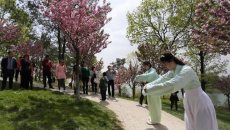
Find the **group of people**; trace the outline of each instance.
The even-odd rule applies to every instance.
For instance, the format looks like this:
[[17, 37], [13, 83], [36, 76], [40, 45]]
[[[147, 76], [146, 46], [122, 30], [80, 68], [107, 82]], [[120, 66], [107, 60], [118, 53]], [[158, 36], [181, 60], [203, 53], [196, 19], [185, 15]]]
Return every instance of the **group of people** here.
[[173, 93], [178, 91], [183, 88], [185, 90], [184, 99], [184, 107], [185, 111], [184, 118], [186, 126], [186, 130], [218, 130], [218, 128], [215, 109], [213, 104], [211, 100], [207, 94], [201, 89], [201, 85], [198, 77], [195, 71], [172, 54], [170, 53], [164, 53], [160, 58], [160, 60], [165, 67], [169, 70], [166, 74], [162, 75], [158, 75], [155, 69], [150, 66], [152, 65], [148, 62], [144, 62], [143, 65], [146, 70], [144, 74], [136, 76], [135, 81], [138, 82], [144, 83], [142, 94], [145, 96], [147, 96], [150, 119], [147, 123], [151, 125], [156, 125], [160, 123], [161, 119], [161, 100], [160, 96], [166, 93]]
[[[20, 88], [29, 89], [33, 89], [33, 81], [35, 72], [37, 68], [36, 69], [35, 63], [31, 60], [29, 55], [27, 54], [23, 55], [25, 56], [20, 56], [16, 61], [16, 58], [14, 58], [14, 54], [12, 51], [8, 51], [8, 55], [2, 59], [1, 64], [1, 71], [3, 79], [2, 84], [1, 90], [3, 90], [5, 89], [7, 84], [7, 79], [9, 82], [8, 88], [11, 89], [13, 88], [13, 82], [14, 76], [17, 83], [20, 74]], [[48, 55], [47, 54], [42, 62], [43, 76], [43, 84], [46, 89], [47, 77], [48, 79], [49, 88], [53, 88], [52, 85], [52, 74], [53, 76], [52, 68], [54, 67], [51, 61], [50, 60]], [[60, 60], [60, 63], [56, 65], [55, 74], [55, 75], [58, 80], [58, 86], [60, 90], [60, 87], [64, 87], [65, 90], [64, 80], [66, 79], [66, 67], [63, 60]]]
[[33, 63], [29, 58], [29, 55], [24, 55], [23, 57], [19, 57], [19, 58], [17, 61], [13, 56], [13, 52], [9, 51], [8, 54], [8, 56], [2, 59], [1, 64], [1, 68], [3, 80], [2, 83], [2, 88], [0, 89], [4, 90], [6, 87], [7, 79], [9, 79], [9, 89], [11, 89], [13, 88], [13, 84], [14, 74], [16, 82], [18, 80], [18, 76], [20, 73], [21, 80], [20, 87], [23, 88], [27, 89], [31, 88], [32, 90], [33, 86], [33, 75], [35, 67], [34, 61]]
[[[13, 80], [15, 76], [15, 81], [18, 81], [20, 74], [20, 87], [26, 89], [32, 89], [33, 87], [33, 79], [35, 72], [36, 67], [35, 64], [30, 58], [27, 54], [22, 57], [19, 57], [16, 61], [16, 58], [14, 58], [14, 53], [11, 51], [9, 51], [7, 56], [2, 59], [1, 64], [2, 75], [3, 79], [2, 84], [2, 89], [3, 91], [6, 87], [7, 79], [9, 79], [9, 86], [8, 84], [9, 89], [13, 89]], [[90, 71], [84, 62], [81, 65], [80, 74], [80, 78], [82, 83], [83, 93], [84, 94], [88, 94], [89, 85], [89, 81], [91, 81], [92, 92], [96, 94], [98, 92], [98, 88], [99, 86], [102, 97], [102, 100], [106, 100], [106, 93], [108, 89], [108, 95], [114, 97], [114, 80], [116, 72], [115, 71], [112, 66], [108, 66], [108, 71], [104, 72], [102, 77], [100, 80], [99, 72], [98, 68], [94, 66], [91, 67]], [[65, 81], [67, 77], [66, 72], [67, 74], [67, 67], [63, 59], [60, 59], [58, 64], [54, 64], [50, 59], [49, 55], [46, 55], [41, 64], [42, 64], [43, 82], [43, 88], [47, 88], [47, 82], [48, 80], [48, 85], [50, 89], [54, 88], [52, 84], [55, 76], [55, 80], [56, 78], [58, 82], [58, 88], [60, 91], [62, 87], [65, 92], [66, 88]], [[74, 76], [75, 71], [73, 68], [73, 74]]]
[[[106, 93], [108, 87], [108, 93], [109, 97], [115, 98], [114, 82], [114, 77], [115, 79], [116, 72], [113, 68], [112, 66], [108, 66], [108, 70], [105, 72], [103, 74], [102, 79], [101, 77], [99, 85], [101, 92], [101, 100], [104, 101], [106, 100]], [[112, 94], [111, 92], [112, 89]]]
[[[99, 75], [99, 71], [97, 67], [93, 66], [92, 66], [90, 71], [84, 62], [82, 63], [81, 64], [80, 73], [80, 77], [82, 84], [83, 94], [84, 94], [88, 95], [89, 87], [89, 81], [91, 82], [92, 92], [96, 94], [98, 92], [98, 88], [100, 88], [101, 98], [102, 96], [101, 100], [106, 100], [106, 93], [108, 89], [108, 95], [113, 98], [115, 97], [114, 82], [115, 74], [116, 76], [116, 71], [114, 70], [112, 66], [108, 66], [108, 70], [102, 74], [102, 76]], [[74, 79], [73, 77], [71, 83], [75, 80]], [[75, 72], [75, 70], [72, 71]]]

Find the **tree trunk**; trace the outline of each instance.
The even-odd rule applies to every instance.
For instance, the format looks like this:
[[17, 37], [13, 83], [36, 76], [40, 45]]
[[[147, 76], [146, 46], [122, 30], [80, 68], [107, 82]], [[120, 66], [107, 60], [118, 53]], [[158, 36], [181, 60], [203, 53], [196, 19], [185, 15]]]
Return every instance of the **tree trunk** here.
[[76, 93], [76, 98], [79, 102], [80, 98], [80, 66], [79, 68], [80, 62], [80, 53], [79, 48], [77, 48], [76, 53], [76, 68], [75, 72], [76, 78], [76, 89], [75, 87]]
[[200, 51], [199, 55], [200, 57], [200, 61], [201, 69], [200, 67], [201, 77], [201, 86], [203, 90], [204, 92], [205, 90], [205, 85], [206, 83], [204, 78], [205, 72], [205, 68], [204, 59], [205, 55], [203, 51]]
[[230, 93], [227, 93], [229, 94], [225, 94], [227, 95], [228, 105], [229, 111], [230, 109]]
[[65, 36], [63, 40], [62, 52], [62, 56], [61, 56], [63, 60], [65, 58], [66, 46], [66, 41]]
[[133, 90], [132, 88], [133, 92], [133, 101], [135, 98], [135, 92], [136, 84], [133, 84]]
[[121, 98], [121, 85], [118, 86], [119, 91], [119, 95]]
[[39, 64], [39, 70], [38, 74], [39, 72], [38, 76], [38, 80], [41, 81], [42, 73], [43, 73], [42, 70], [43, 69], [42, 66], [42, 60], [43, 62], [42, 58], [44, 57], [41, 57], [41, 59], [39, 58], [40, 63]]
[[61, 58], [62, 54], [61, 56], [62, 50], [61, 52], [62, 47], [61, 42], [61, 32], [59, 26], [58, 28], [58, 37], [57, 35], [58, 43], [58, 57], [59, 61], [62, 57]]

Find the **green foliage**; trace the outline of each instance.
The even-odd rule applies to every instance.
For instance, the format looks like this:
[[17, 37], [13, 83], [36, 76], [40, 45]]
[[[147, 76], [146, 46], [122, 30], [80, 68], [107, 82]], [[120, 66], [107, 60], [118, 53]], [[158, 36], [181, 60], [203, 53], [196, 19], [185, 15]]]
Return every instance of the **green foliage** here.
[[138, 44], [138, 50], [136, 54], [140, 62], [147, 60], [151, 62], [154, 68], [158, 69], [158, 74], [166, 70], [159, 61], [159, 56], [166, 51], [170, 51], [171, 53], [175, 53], [179, 50], [187, 46], [190, 41], [189, 31], [192, 24], [192, 17], [194, 13], [194, 5], [196, 1], [192, 0], [169, 0], [165, 1], [153, 0], [143, 0], [141, 4], [136, 11], [127, 14], [128, 21], [127, 36], [131, 42], [131, 44]]
[[[204, 63], [206, 71], [206, 73], [215, 73], [217, 75], [226, 73], [227, 66], [228, 62], [228, 60], [226, 60], [222, 61], [221, 59], [221, 55], [219, 54], [213, 53], [215, 54], [209, 53], [211, 54], [206, 54], [204, 57]], [[190, 64], [197, 73], [200, 74], [200, 60], [198, 54], [191, 52], [188, 51], [185, 55], [190, 59], [188, 60]]]
[[9, 23], [12, 23], [17, 25], [20, 29], [20, 31], [21, 37], [15, 41], [11, 41], [10, 43], [4, 43], [7, 44], [14, 44], [23, 43], [29, 40], [29, 34], [31, 30], [32, 22], [28, 14], [22, 9], [18, 7], [15, 0], [0, 0], [0, 20], [5, 20]]
[[140, 62], [147, 61], [149, 61], [154, 69], [155, 67], [158, 73], [161, 73], [165, 71], [165, 67], [161, 65], [163, 64], [161, 63], [159, 58], [164, 51], [165, 50], [161, 50], [161, 49], [158, 45], [152, 44], [142, 44], [138, 46], [138, 51], [136, 51], [136, 53], [137, 57]]
[[136, 11], [127, 14], [128, 20], [127, 36], [130, 40], [132, 44], [141, 44], [148, 43], [158, 45], [161, 49], [165, 50], [169, 50], [176, 49], [183, 47], [186, 43], [188, 35], [189, 26], [191, 25], [192, 17], [194, 10], [193, 8], [194, 2], [193, 0], [170, 0], [166, 1], [152, 0], [144, 0], [141, 4]]
[[73, 97], [58, 92], [54, 92], [41, 90], [37, 90], [29, 91], [30, 90], [12, 91], [8, 90], [0, 92], [0, 128], [6, 130], [20, 129], [33, 130], [53, 130], [55, 129], [70, 130], [82, 129], [87, 130], [95, 129], [106, 130], [122, 130], [120, 124], [116, 118], [115, 114], [99, 104], [83, 99], [77, 102]]
[[[219, 77], [217, 77], [226, 73], [228, 62], [229, 64], [228, 60], [221, 60], [221, 55], [216, 53], [205, 53], [204, 58], [205, 73], [203, 74], [203, 78], [202, 78], [205, 82], [206, 83], [206, 87], [210, 89], [214, 89], [215, 87], [215, 85], [214, 85]], [[199, 50], [195, 48], [189, 47], [185, 54], [187, 56], [188, 60], [189, 63], [196, 72], [201, 78], [201, 63], [200, 58], [198, 54]]]

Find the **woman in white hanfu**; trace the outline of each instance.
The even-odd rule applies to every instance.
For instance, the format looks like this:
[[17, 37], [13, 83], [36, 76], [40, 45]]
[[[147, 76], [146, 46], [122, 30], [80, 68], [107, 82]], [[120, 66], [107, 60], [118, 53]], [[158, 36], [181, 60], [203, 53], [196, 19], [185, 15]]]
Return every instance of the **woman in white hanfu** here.
[[[147, 123], [150, 125], [154, 125], [160, 123], [161, 119], [161, 101], [160, 96], [152, 95], [148, 94], [150, 95], [147, 95], [148, 108], [149, 112], [150, 119]], [[134, 81], [137, 82], [143, 82], [148, 83], [153, 81], [159, 78], [159, 76], [154, 68], [152, 68], [151, 63], [147, 61], [145, 61], [144, 63], [143, 61], [143, 66], [146, 71], [144, 74], [138, 75], [135, 77]]]
[[186, 126], [186, 130], [218, 130], [218, 128], [214, 106], [208, 95], [201, 89], [201, 85], [198, 77], [194, 70], [190, 67], [186, 65], [181, 61], [176, 58], [175, 56], [170, 53], [166, 53], [162, 55], [160, 59], [163, 63], [170, 71], [154, 81], [145, 85], [144, 87], [145, 93], [153, 95], [161, 95], [165, 93], [174, 92], [175, 92], [184, 88], [185, 91], [184, 104], [185, 111], [184, 118]]

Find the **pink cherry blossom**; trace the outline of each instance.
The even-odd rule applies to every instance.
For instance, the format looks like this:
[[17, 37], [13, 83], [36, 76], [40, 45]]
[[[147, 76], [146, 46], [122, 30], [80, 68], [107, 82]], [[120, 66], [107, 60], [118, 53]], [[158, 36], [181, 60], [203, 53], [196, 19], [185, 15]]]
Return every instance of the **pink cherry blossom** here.
[[6, 20], [2, 19], [1, 21], [0, 19], [0, 43], [7, 43], [12, 42], [18, 39], [19, 37], [20, 39], [21, 34], [20, 36], [20, 31], [19, 27], [15, 26], [17, 25], [7, 23]]
[[68, 47], [72, 52], [76, 52], [76, 49], [79, 49], [81, 54], [95, 54], [99, 52], [106, 47], [110, 43], [108, 40], [109, 35], [104, 33], [102, 29], [107, 22], [110, 21], [110, 18], [107, 18], [107, 14], [111, 11], [110, 4], [105, 2], [100, 6], [97, 1], [87, 0], [51, 0], [53, 1], [49, 1], [49, 5], [44, 14], [47, 16], [55, 23], [61, 28], [61, 30], [65, 35], [67, 39], [68, 43]]
[[206, 0], [204, 4], [202, 2], [197, 5], [195, 14], [194, 18], [195, 26], [192, 31], [192, 37], [194, 45], [198, 48], [203, 51], [216, 53], [216, 52], [224, 54], [230, 53], [230, 5], [230, 1], [228, 0]]

